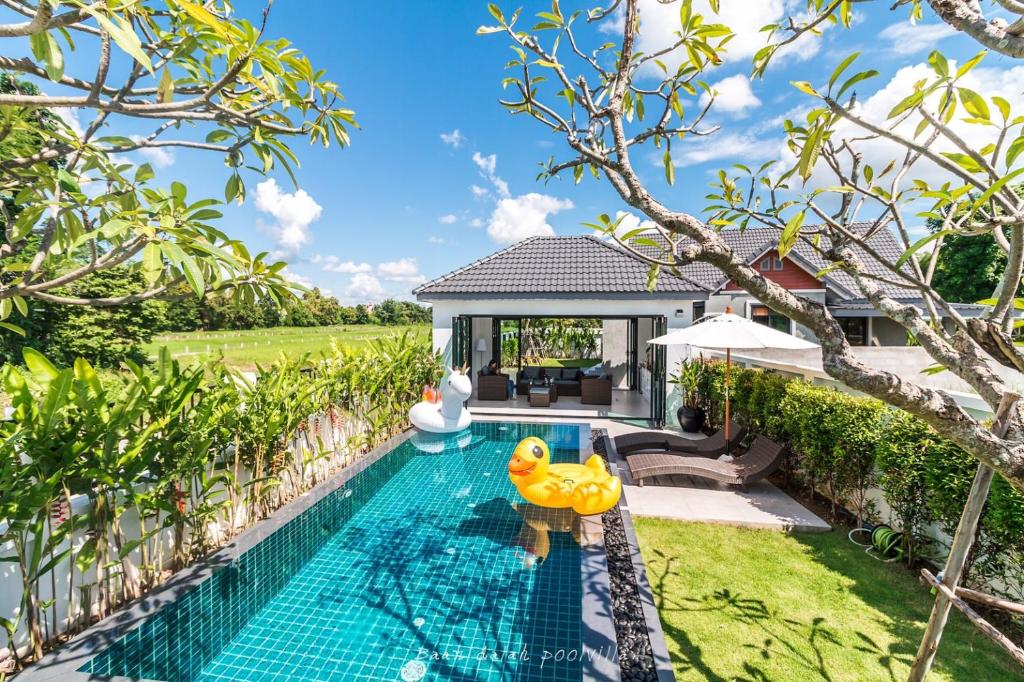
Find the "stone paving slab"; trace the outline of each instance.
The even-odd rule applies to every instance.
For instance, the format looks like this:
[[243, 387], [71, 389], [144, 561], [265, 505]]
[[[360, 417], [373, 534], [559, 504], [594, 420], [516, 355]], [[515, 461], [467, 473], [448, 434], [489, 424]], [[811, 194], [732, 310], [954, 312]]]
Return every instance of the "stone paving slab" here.
[[711, 487], [674, 487], [648, 484], [643, 487], [624, 485], [624, 495], [632, 515], [786, 531], [811, 532], [828, 532], [831, 526], [768, 481], [750, 485], [747, 492]]

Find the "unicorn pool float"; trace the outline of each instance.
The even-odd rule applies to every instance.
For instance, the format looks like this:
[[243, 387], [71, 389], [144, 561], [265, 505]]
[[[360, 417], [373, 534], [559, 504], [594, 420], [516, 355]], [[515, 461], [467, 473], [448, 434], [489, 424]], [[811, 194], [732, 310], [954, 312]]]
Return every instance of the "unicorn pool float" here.
[[409, 421], [420, 430], [433, 433], [454, 433], [465, 429], [472, 423], [472, 416], [464, 404], [472, 394], [472, 382], [467, 372], [468, 367], [454, 368], [443, 377], [440, 390], [430, 387], [424, 389], [424, 400], [413, 405], [409, 412]]
[[551, 463], [548, 445], [542, 439], [530, 436], [524, 439], [517, 445], [508, 464], [509, 478], [525, 500], [542, 507], [559, 509], [569, 508], [581, 515], [593, 515], [603, 513], [616, 505], [621, 495], [621, 479], [609, 474], [601, 458], [594, 454], [583, 464]]

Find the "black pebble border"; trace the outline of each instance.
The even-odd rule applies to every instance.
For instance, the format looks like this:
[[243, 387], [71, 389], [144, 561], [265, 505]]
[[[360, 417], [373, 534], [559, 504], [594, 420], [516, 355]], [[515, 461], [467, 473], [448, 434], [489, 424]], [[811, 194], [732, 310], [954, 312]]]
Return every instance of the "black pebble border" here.
[[[606, 551], [621, 678], [625, 682], [656, 682], [658, 677], [646, 622], [633, 568], [630, 550], [620, 512], [617, 506], [602, 515]], [[592, 435], [594, 452], [607, 461], [605, 430], [594, 429]]]

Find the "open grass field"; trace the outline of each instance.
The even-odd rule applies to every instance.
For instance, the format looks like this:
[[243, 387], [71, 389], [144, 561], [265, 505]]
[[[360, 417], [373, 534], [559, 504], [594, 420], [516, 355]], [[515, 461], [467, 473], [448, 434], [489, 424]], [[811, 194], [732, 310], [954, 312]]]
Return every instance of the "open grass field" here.
[[168, 346], [173, 357], [185, 362], [191, 361], [202, 362], [223, 356], [225, 364], [241, 369], [253, 369], [257, 364], [266, 365], [277, 359], [283, 353], [294, 358], [307, 354], [315, 355], [330, 348], [332, 342], [348, 346], [359, 346], [387, 335], [399, 335], [407, 331], [425, 336], [429, 335], [431, 329], [426, 325], [392, 326], [364, 325], [343, 325], [326, 327], [282, 327], [266, 329], [227, 331], [175, 333], [157, 336], [145, 347], [148, 354], [154, 357], [161, 346]]
[[[870, 680], [905, 680], [934, 600], [906, 568], [877, 561], [847, 540], [845, 533], [795, 534], [638, 518], [636, 524], [642, 552], [678, 680], [822, 680], [832, 682]], [[944, 634], [930, 680], [1021, 680], [1016, 663], [954, 610]]]

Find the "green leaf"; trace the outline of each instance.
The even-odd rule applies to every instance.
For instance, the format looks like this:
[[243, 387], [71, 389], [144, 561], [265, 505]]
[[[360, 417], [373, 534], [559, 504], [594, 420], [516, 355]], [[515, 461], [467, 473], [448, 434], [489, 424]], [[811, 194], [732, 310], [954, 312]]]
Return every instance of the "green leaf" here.
[[33, 348], [25, 347], [22, 352], [25, 364], [31, 374], [38, 380], [44, 383], [48, 383], [57, 377], [60, 372], [42, 353]]
[[205, 285], [204, 276], [202, 270], [192, 257], [186, 256], [181, 263], [186, 280], [197, 297], [202, 298], [205, 292]]
[[1010, 120], [1011, 108], [1010, 103], [1005, 99], [999, 96], [993, 96], [991, 99], [999, 110], [1004, 120], [1004, 122]]
[[52, 81], [59, 81], [63, 75], [64, 65], [62, 50], [53, 35], [48, 31], [41, 31], [30, 36], [30, 44], [34, 57], [43, 63], [48, 78]]
[[670, 151], [666, 149], [663, 156], [663, 161], [666, 180], [669, 185], [674, 185], [675, 177], [675, 171], [673, 162], [671, 156]]
[[140, 40], [133, 27], [121, 17], [113, 14], [109, 16], [97, 10], [91, 5], [83, 5], [80, 10], [91, 15], [111, 37], [117, 45], [151, 73], [153, 73], [151, 60], [144, 50]]
[[187, 0], [173, 0], [177, 4], [196, 21], [210, 28], [220, 36], [229, 42], [232, 42], [230, 36], [219, 19], [207, 10], [201, 5], [192, 3]]
[[814, 89], [809, 82], [805, 81], [791, 81], [790, 83], [795, 87], [805, 93], [817, 97], [821, 96]]
[[154, 242], [150, 242], [144, 247], [142, 256], [143, 268], [143, 276], [148, 284], [153, 284], [161, 275], [163, 268], [163, 262], [160, 248], [158, 243]]
[[960, 153], [942, 152], [941, 155], [947, 158], [955, 163], [965, 170], [971, 173], [978, 173], [982, 172], [983, 168], [975, 159], [968, 155]]
[[974, 68], [987, 54], [987, 50], [983, 50], [959, 67], [957, 71], [957, 78], [960, 78]]
[[861, 81], [877, 76], [879, 73], [877, 70], [871, 69], [856, 74], [844, 82], [836, 96], [836, 99], [840, 97], [852, 86]]
[[1024, 149], [1024, 134], [1018, 137], [1008, 146], [1005, 160], [1007, 167], [1011, 167], [1014, 162]]
[[1024, 168], [1020, 168], [1003, 176], [983, 192], [973, 204], [970, 212], [975, 213], [997, 192], [1001, 190], [1006, 184], [1024, 172]]
[[5, 329], [22, 337], [26, 337], [26, 331], [22, 327], [8, 322], [0, 321], [0, 329]]
[[990, 120], [990, 111], [987, 104], [983, 98], [976, 92], [967, 88], [959, 87], [955, 90], [957, 90], [961, 102], [969, 114], [976, 118], [986, 120]]
[[792, 249], [795, 245], [805, 219], [805, 211], [801, 211], [790, 217], [787, 222], [779, 238], [778, 250], [780, 258], [784, 258]]
[[158, 88], [158, 102], [170, 102], [173, 100], [174, 88], [174, 82], [169, 69], [165, 67], [162, 73], [161, 79]]
[[828, 82], [828, 86], [830, 90], [844, 70], [850, 66], [850, 64], [859, 57], [860, 53], [859, 51], [851, 54], [844, 59], [836, 68], [833, 72]]
[[938, 75], [942, 77], [948, 77], [949, 71], [948, 62], [944, 55], [937, 51], [932, 51], [927, 58], [927, 62]]
[[897, 260], [895, 264], [897, 269], [901, 268], [916, 252], [929, 243], [943, 236], [951, 234], [955, 234], [956, 231], [951, 229], [945, 229], [930, 234], [918, 240], [907, 249]]

